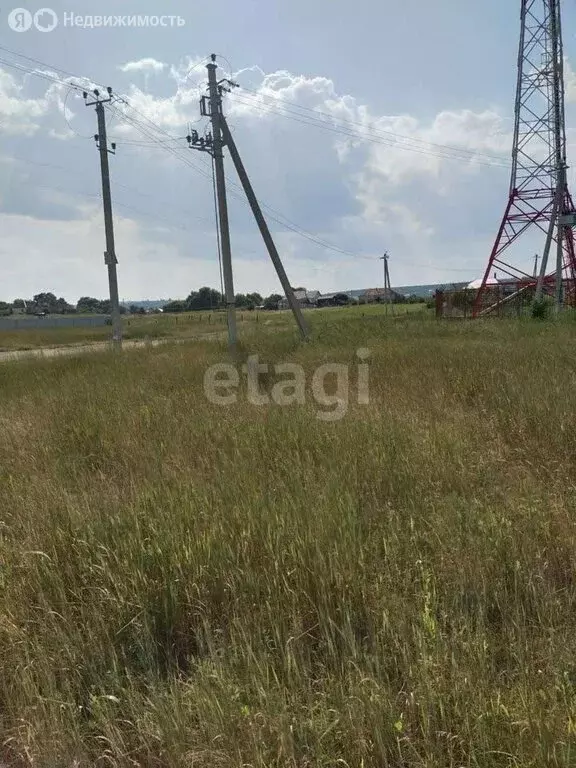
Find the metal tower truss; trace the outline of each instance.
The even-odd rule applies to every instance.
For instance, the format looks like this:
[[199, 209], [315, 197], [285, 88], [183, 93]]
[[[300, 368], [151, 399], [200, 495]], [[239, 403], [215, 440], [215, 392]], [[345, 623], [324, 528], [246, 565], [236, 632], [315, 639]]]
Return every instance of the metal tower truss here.
[[[508, 201], [482, 283], [475, 300], [474, 317], [490, 314], [514, 296], [529, 290], [542, 294], [554, 294], [560, 273], [562, 289], [555, 295], [562, 295], [564, 302], [573, 301], [576, 275], [576, 260], [572, 223], [575, 210], [566, 179], [566, 146], [563, 55], [560, 0], [521, 0], [521, 25], [511, 179]], [[539, 244], [543, 251], [541, 275], [536, 276], [532, 269], [534, 249]], [[507, 291], [495, 290], [494, 272], [499, 284], [507, 284]], [[551, 251], [555, 254], [550, 269], [548, 257]], [[558, 248], [559, 237], [562, 244], [561, 255]]]

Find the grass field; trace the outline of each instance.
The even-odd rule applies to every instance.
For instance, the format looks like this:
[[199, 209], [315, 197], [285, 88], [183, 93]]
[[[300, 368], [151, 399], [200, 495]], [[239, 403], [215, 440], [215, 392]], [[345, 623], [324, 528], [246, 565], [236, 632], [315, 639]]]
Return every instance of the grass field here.
[[224, 343], [216, 340], [75, 358], [0, 365], [0, 763], [41, 768], [84, 766], [359, 768], [534, 768], [576, 765], [576, 423], [575, 321], [438, 323], [417, 314], [394, 320], [356, 311], [313, 314], [314, 342], [300, 346], [288, 319], [244, 327], [244, 355], [257, 352], [266, 362], [297, 362], [309, 373], [323, 362], [347, 363], [354, 373], [358, 347], [371, 349], [370, 405], [361, 405], [351, 396], [347, 417], [331, 424], [318, 421], [313, 400], [298, 406], [212, 405], [202, 393], [207, 366], [227, 359]]
[[[192, 313], [179, 315], [127, 316], [123, 317], [124, 338], [131, 340], [166, 338], [193, 338], [224, 327], [224, 316], [217, 313]], [[98, 327], [43, 328], [39, 329], [19, 329], [11, 331], [0, 330], [0, 351], [12, 351], [34, 349], [41, 347], [48, 348], [67, 345], [80, 345], [108, 340], [111, 336], [111, 327]]]
[[[193, 313], [140, 316], [123, 316], [124, 337], [129, 340], [160, 339], [196, 339], [202, 336], [212, 335], [218, 331], [225, 331], [225, 312], [193, 312]], [[0, 330], [0, 352], [5, 352], [72, 345], [81, 345], [108, 340], [111, 336], [111, 327], [77, 327], [71, 328], [20, 329], [12, 331]], [[385, 315], [389, 310], [390, 316], [402, 317], [409, 313], [420, 314], [427, 311], [422, 304], [398, 305], [392, 311], [380, 305], [356, 306], [339, 310], [330, 309], [305, 312], [319, 318], [330, 319], [335, 311], [338, 315], [344, 312], [350, 317], [361, 316]], [[239, 328], [251, 328], [261, 326], [289, 327], [292, 317], [288, 311], [274, 312], [260, 312], [238, 311], [237, 316]]]

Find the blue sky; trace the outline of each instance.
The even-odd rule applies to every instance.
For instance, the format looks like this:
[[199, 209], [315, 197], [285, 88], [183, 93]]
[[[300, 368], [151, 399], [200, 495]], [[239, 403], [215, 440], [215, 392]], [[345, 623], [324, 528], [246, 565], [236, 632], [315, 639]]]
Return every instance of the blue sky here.
[[[0, 11], [0, 45], [68, 72], [103, 83], [128, 96], [131, 107], [110, 117], [110, 132], [120, 146], [111, 161], [121, 296], [128, 298], [177, 297], [204, 284], [219, 285], [211, 188], [207, 159], [185, 149], [187, 123], [198, 119], [197, 100], [205, 75], [202, 58], [214, 50], [243, 87], [226, 100], [229, 121], [259, 197], [312, 236], [331, 243], [346, 254], [317, 245], [271, 220], [270, 224], [292, 282], [325, 291], [375, 285], [381, 281], [380, 253], [390, 250], [392, 280], [396, 285], [475, 279], [483, 270], [506, 201], [520, 1], [392, 0], [294, 0], [288, 4], [259, 0], [195, 4], [124, 0], [120, 7], [122, 15], [180, 15], [186, 23], [181, 27], [82, 29], [59, 26], [51, 33], [11, 31], [6, 21], [11, 6]], [[14, 65], [47, 70], [3, 50], [0, 54], [0, 253], [0, 300], [49, 290], [73, 300], [82, 295], [107, 295], [97, 151], [94, 146], [95, 117], [69, 89], [19, 71]], [[271, 293], [278, 283], [246, 208], [234, 195], [230, 201], [236, 288]], [[118, 15], [119, 3], [59, 2], [49, 4], [62, 21], [64, 13]], [[350, 121], [355, 139], [305, 123], [310, 113], [297, 105]], [[136, 115], [153, 121], [155, 138], [173, 137], [178, 158], [163, 150], [129, 124]], [[567, 60], [575, 58], [576, 0], [566, 0], [563, 13]], [[574, 82], [569, 68], [568, 131], [572, 142]], [[448, 159], [438, 144], [461, 149], [460, 160]], [[40, 5], [21, 4], [34, 13]]]

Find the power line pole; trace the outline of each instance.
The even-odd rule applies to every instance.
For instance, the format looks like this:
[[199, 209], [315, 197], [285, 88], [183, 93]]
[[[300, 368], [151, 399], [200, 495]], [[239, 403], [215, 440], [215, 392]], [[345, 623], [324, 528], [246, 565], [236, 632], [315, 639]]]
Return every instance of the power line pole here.
[[285, 271], [281, 260], [234, 141], [222, 111], [222, 93], [237, 85], [226, 79], [218, 81], [216, 74], [217, 69], [216, 54], [211, 54], [211, 62], [207, 64], [208, 76], [208, 96], [201, 97], [200, 110], [202, 115], [210, 118], [213, 133], [200, 137], [195, 129], [187, 138], [190, 148], [209, 153], [213, 157], [214, 164], [220, 231], [220, 237], [228, 326], [229, 346], [232, 353], [236, 351], [237, 335], [230, 238], [226, 193], [226, 183], [224, 169], [223, 147], [227, 146], [263, 239], [303, 338], [308, 338], [308, 328]]
[[229, 347], [231, 352], [235, 354], [237, 343], [237, 332], [234, 289], [229, 224], [226, 193], [226, 183], [224, 169], [222, 132], [221, 126], [222, 112], [222, 93], [221, 86], [216, 79], [217, 66], [213, 56], [211, 62], [207, 65], [208, 77], [209, 102], [210, 106], [209, 115], [211, 119], [212, 131], [212, 154], [214, 161], [215, 176], [220, 228], [220, 239], [222, 255], [222, 268], [224, 280], [225, 300], [227, 315]]
[[386, 303], [386, 315], [388, 315], [388, 310], [389, 306], [393, 315], [394, 313], [392, 302], [392, 294], [388, 262], [389, 258], [388, 251], [379, 259], [383, 261], [384, 273], [384, 299]]
[[385, 267], [387, 283], [387, 290], [388, 302], [390, 306], [391, 313], [394, 314], [394, 310], [392, 298], [392, 292], [390, 276], [389, 267], [389, 258], [387, 254], [386, 256], [385, 263]]
[[88, 95], [85, 91], [83, 95], [87, 106], [95, 106], [98, 123], [98, 134], [94, 136], [100, 155], [105, 231], [106, 242], [105, 263], [108, 269], [108, 275], [112, 326], [113, 331], [112, 338], [114, 346], [120, 348], [122, 344], [122, 324], [120, 310], [117, 274], [117, 259], [115, 249], [114, 227], [111, 196], [108, 154], [115, 154], [116, 145], [112, 142], [110, 150], [108, 144], [104, 104], [112, 101], [112, 88], [107, 88], [108, 98], [101, 99], [97, 88], [93, 92], [97, 99], [91, 102], [87, 101]]
[[289, 304], [297, 323], [302, 338], [306, 339], [308, 335], [308, 328], [299, 304], [295, 296], [272, 237], [244, 166], [225, 118], [223, 116], [222, 121], [223, 134], [233, 162], [263, 239]]

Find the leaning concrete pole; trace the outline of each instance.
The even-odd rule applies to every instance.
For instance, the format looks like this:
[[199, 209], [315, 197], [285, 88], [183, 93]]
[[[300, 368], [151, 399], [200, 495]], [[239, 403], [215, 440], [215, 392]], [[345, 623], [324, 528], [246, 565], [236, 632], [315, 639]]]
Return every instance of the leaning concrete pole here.
[[299, 304], [295, 296], [265, 219], [238, 151], [231, 133], [227, 125], [226, 119], [222, 116], [221, 125], [224, 142], [229, 151], [245, 193], [275, 269], [303, 339], [307, 339], [309, 334], [308, 327]]

